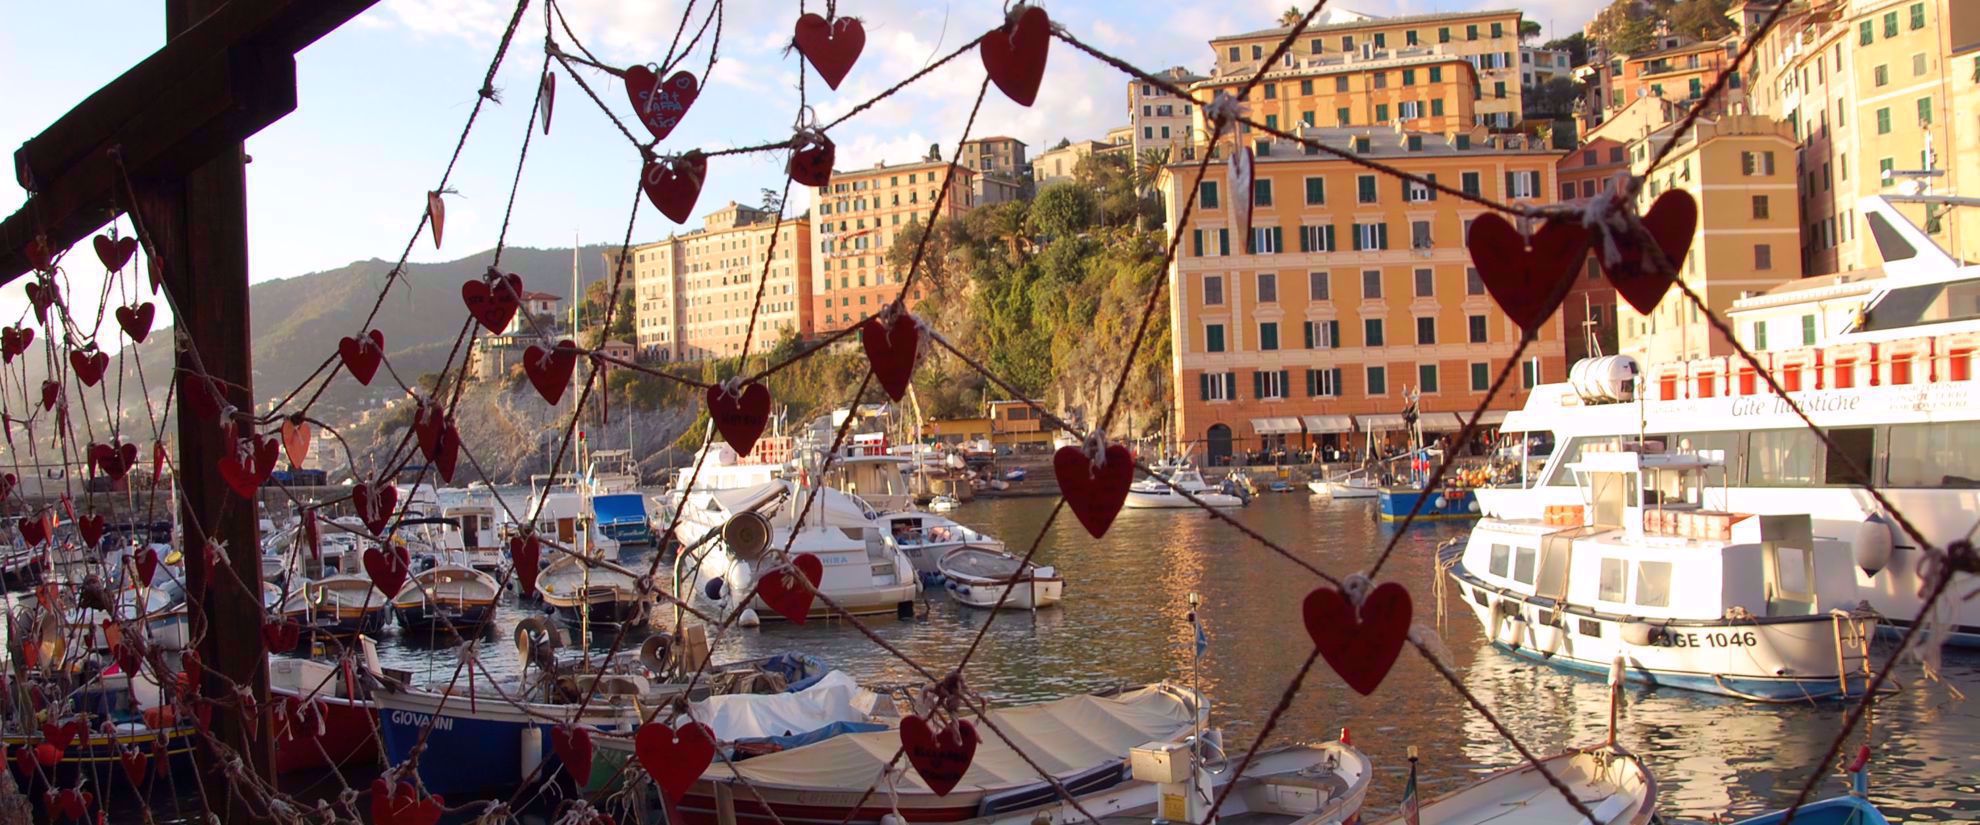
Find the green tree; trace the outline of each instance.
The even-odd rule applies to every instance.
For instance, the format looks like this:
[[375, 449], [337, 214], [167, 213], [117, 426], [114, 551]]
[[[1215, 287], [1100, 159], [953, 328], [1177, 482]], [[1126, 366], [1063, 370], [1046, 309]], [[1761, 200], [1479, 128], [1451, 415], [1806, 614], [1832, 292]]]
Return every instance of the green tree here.
[[1734, 28], [1727, 14], [1730, 6], [1730, 0], [1679, 0], [1666, 11], [1666, 18], [1675, 34], [1703, 41], [1717, 40], [1731, 34]]
[[1291, 27], [1297, 25], [1304, 16], [1304, 12], [1298, 6], [1290, 6], [1281, 13], [1279, 19], [1279, 24], [1283, 27]]
[[1062, 183], [1048, 187], [1038, 194], [1030, 209], [1031, 222], [1041, 234], [1049, 238], [1074, 236], [1087, 229], [1094, 221], [1095, 199], [1090, 189], [1075, 183]]
[[1583, 84], [1569, 77], [1556, 76], [1523, 95], [1524, 113], [1530, 118], [1545, 117], [1564, 118], [1572, 116], [1583, 95]]
[[1522, 20], [1519, 27], [1519, 37], [1522, 42], [1529, 41], [1539, 37], [1543, 32], [1543, 27], [1538, 21], [1528, 20]]
[[1643, 13], [1641, 0], [1617, 0], [1599, 13], [1591, 23], [1589, 29], [1595, 39], [1602, 44], [1613, 54], [1638, 54], [1646, 51], [1655, 43], [1655, 27], [1648, 14]]
[[1553, 50], [1564, 50], [1568, 52], [1571, 65], [1578, 66], [1586, 64], [1588, 59], [1587, 38], [1582, 32], [1575, 32], [1567, 37], [1551, 40], [1543, 44], [1542, 48]]

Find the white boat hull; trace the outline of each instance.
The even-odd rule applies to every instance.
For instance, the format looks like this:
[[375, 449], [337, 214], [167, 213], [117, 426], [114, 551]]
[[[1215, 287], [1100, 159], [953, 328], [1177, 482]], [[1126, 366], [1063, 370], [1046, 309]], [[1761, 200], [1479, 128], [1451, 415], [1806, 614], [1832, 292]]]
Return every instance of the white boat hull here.
[[[1063, 598], [1064, 580], [1055, 577], [1029, 579], [1014, 584], [958, 581], [952, 578], [944, 582], [951, 597], [961, 604], [972, 607], [988, 609], [998, 607], [1001, 600], [1002, 608], [1028, 610], [1056, 605]], [[1003, 596], [1006, 590], [1012, 591], [1007, 599]]]
[[[1198, 507], [1199, 503], [1193, 502], [1176, 492], [1165, 488], [1162, 492], [1140, 491], [1131, 490], [1127, 495], [1125, 506], [1130, 509], [1177, 509]], [[1197, 500], [1210, 507], [1225, 508], [1243, 506], [1245, 502], [1237, 496], [1211, 491], [1191, 493]]]
[[1314, 481], [1308, 483], [1308, 488], [1315, 493], [1337, 499], [1371, 499], [1379, 497], [1380, 488], [1375, 486], [1361, 486], [1347, 483], [1327, 481]]

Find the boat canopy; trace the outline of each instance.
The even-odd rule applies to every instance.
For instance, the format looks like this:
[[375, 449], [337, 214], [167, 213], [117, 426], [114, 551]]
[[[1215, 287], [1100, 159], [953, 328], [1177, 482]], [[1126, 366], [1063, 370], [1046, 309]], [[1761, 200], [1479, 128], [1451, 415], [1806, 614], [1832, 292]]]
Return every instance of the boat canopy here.
[[1252, 418], [1251, 422], [1255, 432], [1261, 435], [1292, 434], [1301, 433], [1300, 419], [1293, 417]]
[[594, 496], [591, 503], [599, 525], [611, 525], [645, 523], [648, 519], [642, 494], [636, 492], [599, 495]]
[[1342, 433], [1352, 430], [1354, 424], [1352, 416], [1344, 415], [1309, 415], [1301, 417], [1306, 430], [1310, 434]]
[[[1173, 740], [1192, 731], [1198, 703], [1188, 691], [1168, 685], [1154, 685], [1107, 697], [1084, 695], [1041, 704], [991, 711], [994, 724], [1047, 772], [1062, 777], [1089, 770], [1102, 763], [1123, 761], [1132, 748], [1149, 742]], [[902, 738], [897, 730], [843, 735], [801, 748], [764, 755], [740, 763], [711, 765], [704, 777], [721, 782], [738, 774], [755, 784], [829, 792], [862, 793], [885, 771], [899, 749]], [[979, 743], [970, 766], [956, 787], [991, 790], [1025, 786], [1041, 780], [1020, 755], [978, 721]], [[928, 787], [916, 771], [906, 771], [894, 781], [901, 790], [928, 794]]]

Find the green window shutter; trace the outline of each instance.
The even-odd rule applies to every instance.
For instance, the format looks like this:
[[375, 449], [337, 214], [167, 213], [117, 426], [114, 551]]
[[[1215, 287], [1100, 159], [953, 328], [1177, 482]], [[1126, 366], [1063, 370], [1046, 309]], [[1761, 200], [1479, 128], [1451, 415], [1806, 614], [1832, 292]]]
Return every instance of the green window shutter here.
[[1209, 401], [1211, 393], [1210, 386], [1211, 376], [1208, 372], [1199, 374], [1200, 384], [1200, 400]]

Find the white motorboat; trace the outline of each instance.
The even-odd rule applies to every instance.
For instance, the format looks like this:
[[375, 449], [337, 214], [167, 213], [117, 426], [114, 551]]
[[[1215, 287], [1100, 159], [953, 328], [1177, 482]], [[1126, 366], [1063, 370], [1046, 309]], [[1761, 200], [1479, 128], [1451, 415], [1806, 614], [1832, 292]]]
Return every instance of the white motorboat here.
[[[1189, 464], [1179, 464], [1166, 469], [1156, 468], [1164, 473], [1167, 483], [1158, 478], [1146, 479], [1132, 483], [1124, 506], [1133, 509], [1189, 508], [1199, 506], [1197, 502], [1214, 507], [1239, 507], [1249, 502], [1234, 489], [1207, 484], [1198, 468]], [[1196, 503], [1177, 492], [1176, 487], [1196, 498]]]
[[501, 540], [499, 515], [495, 505], [472, 499], [444, 507], [441, 517], [453, 523], [457, 532], [459, 548], [473, 568], [489, 574], [499, 574], [507, 562], [507, 549]]
[[739, 512], [761, 512], [775, 527], [790, 528], [797, 510], [802, 509], [807, 498], [815, 496], [806, 518], [808, 523], [856, 531], [878, 530], [882, 538], [902, 550], [913, 569], [927, 582], [938, 576], [937, 564], [944, 553], [964, 546], [1002, 551], [1005, 543], [939, 514], [917, 510], [877, 511], [862, 498], [830, 487], [806, 487], [789, 480], [776, 480], [751, 488], [697, 493], [686, 497], [676, 536], [686, 548], [724, 525]]
[[1315, 479], [1307, 482], [1307, 487], [1312, 493], [1338, 499], [1370, 499], [1379, 497], [1380, 489], [1379, 481], [1364, 469], [1356, 469], [1341, 475], [1326, 479]]
[[[691, 580], [680, 586], [710, 600], [724, 613], [751, 608], [763, 619], [781, 618], [757, 597], [739, 605], [740, 595], [754, 593], [766, 559], [779, 550], [813, 556], [821, 563], [822, 573], [816, 588], [843, 609], [855, 615], [895, 613], [909, 606], [922, 587], [914, 562], [875, 517], [855, 518], [864, 502], [825, 488], [805, 488], [782, 480], [754, 489], [711, 494], [711, 506], [700, 511], [702, 519], [725, 518], [719, 535], [697, 549], [688, 543], [676, 568], [693, 570]], [[814, 601], [810, 615], [821, 616], [832, 612], [823, 599]], [[807, 510], [806, 499], [814, 489], [819, 493]], [[730, 530], [731, 522], [749, 527], [745, 530]]]
[[930, 512], [950, 512], [960, 507], [960, 503], [956, 498], [946, 495], [939, 495], [932, 498], [927, 505]]
[[620, 543], [601, 530], [590, 508], [588, 493], [564, 483], [553, 482], [539, 489], [534, 499], [532, 509], [536, 532], [547, 540], [567, 546], [578, 546], [580, 533], [586, 535], [583, 542], [588, 548], [587, 553], [590, 557], [616, 562], [620, 556]]
[[1630, 680], [1767, 701], [1802, 701], [1859, 694], [1869, 679], [1867, 638], [1877, 624], [1873, 614], [1852, 612], [1857, 602], [1847, 547], [1812, 535], [1809, 516], [1756, 516], [1712, 510], [1698, 503], [1726, 470], [1721, 455], [1662, 451], [1656, 444], [1617, 450], [1586, 450], [1570, 466], [1586, 504], [1557, 508], [1540, 520], [1485, 519], [1473, 530], [1461, 553], [1453, 546], [1440, 554], [1464, 603], [1474, 612], [1493, 644], [1563, 667], [1604, 674], [1620, 656]]
[[[1509, 822], [1537, 825], [1582, 825], [1589, 821], [1549, 781], [1547, 775], [1529, 763], [1488, 775], [1477, 782], [1420, 804], [1416, 821], [1422, 825], [1502, 825]], [[1550, 773], [1566, 785], [1602, 825], [1648, 825], [1656, 819], [1657, 784], [1648, 767], [1638, 757], [1613, 745], [1570, 751], [1540, 760]], [[1383, 820], [1379, 825], [1397, 825], [1406, 821], [1403, 815]]]
[[1054, 568], [1028, 563], [1004, 551], [964, 547], [945, 552], [938, 564], [947, 591], [957, 602], [971, 607], [988, 608], [1035, 609], [1057, 604], [1063, 596], [1064, 581]]

